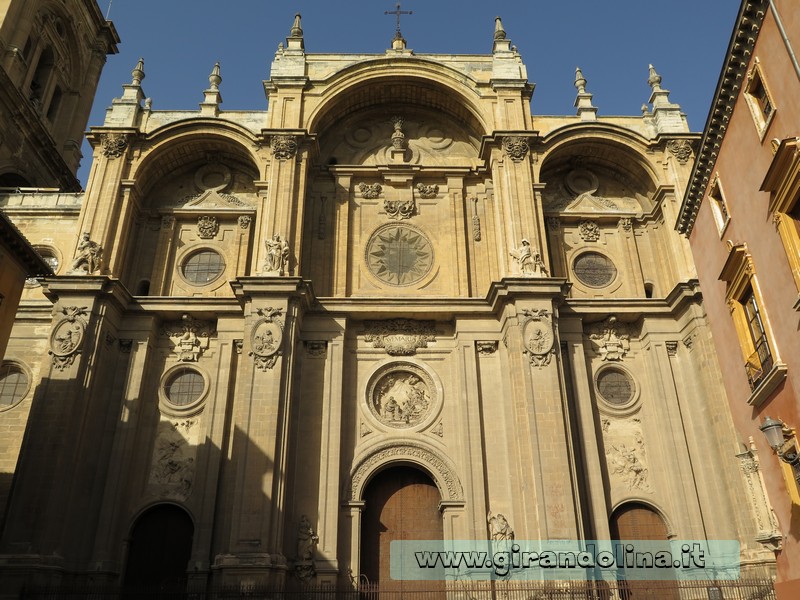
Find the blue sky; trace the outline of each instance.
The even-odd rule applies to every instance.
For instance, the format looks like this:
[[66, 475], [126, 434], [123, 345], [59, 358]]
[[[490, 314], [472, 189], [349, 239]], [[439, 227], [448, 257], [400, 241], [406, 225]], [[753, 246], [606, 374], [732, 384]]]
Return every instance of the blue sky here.
[[[574, 114], [574, 69], [580, 65], [600, 115], [636, 115], [649, 96], [647, 65], [653, 62], [673, 100], [682, 106], [694, 131], [703, 128], [739, 5], [738, 0], [671, 0], [659, 2], [624, 0], [497, 0], [490, 2], [471, 0], [403, 0], [402, 8], [415, 14], [403, 18], [402, 30], [410, 48], [419, 53], [473, 54], [491, 52], [495, 14], [501, 16], [509, 38], [521, 53], [531, 82], [537, 84], [532, 103], [533, 114]], [[130, 72], [141, 55], [145, 60], [144, 92], [153, 99], [153, 109], [197, 109], [214, 63], [221, 61], [223, 110], [266, 109], [263, 87], [277, 45], [288, 35], [295, 12], [302, 13], [306, 52], [382, 53], [389, 46], [395, 27], [394, 17], [383, 13], [394, 9], [396, 0], [226, 0], [112, 0], [110, 15], [122, 38], [119, 54], [109, 57], [98, 90], [89, 126], [102, 125], [106, 108], [121, 94], [121, 85], [130, 82]], [[91, 150], [86, 145], [79, 177], [85, 184], [91, 160]], [[110, 0], [99, 0], [103, 12], [107, 12]]]

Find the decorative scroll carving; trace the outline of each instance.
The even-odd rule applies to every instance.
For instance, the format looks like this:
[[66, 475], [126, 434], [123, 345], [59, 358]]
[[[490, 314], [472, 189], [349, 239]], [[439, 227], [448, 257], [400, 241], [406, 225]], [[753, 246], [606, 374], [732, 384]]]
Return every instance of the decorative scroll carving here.
[[487, 356], [493, 354], [497, 351], [498, 345], [498, 341], [476, 341], [476, 350], [479, 356]]
[[242, 215], [238, 217], [238, 223], [240, 228], [243, 229], [248, 229], [251, 223], [252, 218], [248, 215]]
[[248, 356], [253, 357], [256, 368], [263, 371], [273, 368], [278, 358], [282, 353], [282, 344], [284, 325], [282, 318], [282, 309], [275, 309], [268, 307], [263, 309], [257, 309], [256, 313], [261, 317], [254, 325], [251, 334], [251, 351]]
[[579, 236], [585, 241], [592, 241], [590, 242], [598, 241], [600, 237], [600, 230], [598, 225], [592, 221], [585, 220], [580, 222], [579, 227]]
[[522, 325], [525, 349], [523, 353], [527, 355], [531, 363], [540, 369], [550, 364], [554, 349], [554, 338], [552, 317], [546, 309], [536, 309], [534, 310], [523, 310], [522, 314], [526, 318]]
[[233, 342], [234, 348], [237, 355], [241, 355], [243, 350], [243, 340], [241, 339], [234, 339]]
[[52, 358], [52, 364], [55, 369], [63, 371], [74, 364], [75, 358], [79, 354], [84, 338], [88, 314], [88, 307], [69, 306], [61, 308], [62, 317], [54, 326], [50, 338], [50, 348], [48, 353]]
[[547, 229], [551, 231], [556, 232], [560, 230], [561, 222], [558, 217], [547, 217], [546, 222]]
[[272, 237], [265, 240], [265, 245], [267, 253], [263, 267], [264, 274], [274, 274], [280, 276], [288, 275], [288, 270], [290, 249], [287, 241], [278, 234], [274, 234]]
[[290, 135], [273, 135], [270, 141], [270, 145], [272, 150], [273, 156], [279, 160], [287, 160], [294, 157], [298, 149], [298, 145], [296, 136]]
[[521, 136], [505, 136], [502, 141], [502, 147], [506, 155], [510, 157], [515, 162], [519, 162], [523, 160], [529, 151], [529, 147], [528, 138]]
[[533, 249], [528, 239], [521, 239], [521, 247], [510, 250], [509, 253], [515, 260], [518, 266], [519, 274], [524, 277], [547, 277], [548, 273], [540, 254], [537, 249]]
[[594, 324], [588, 327], [587, 334], [593, 345], [603, 361], [620, 361], [630, 349], [631, 326], [618, 322], [615, 316], [611, 315], [602, 322]]
[[197, 228], [198, 226], [198, 234], [201, 239], [211, 239], [215, 237], [219, 230], [219, 225], [216, 217], [210, 216], [202, 216], [198, 218]]
[[360, 183], [358, 187], [360, 191], [363, 198], [368, 199], [375, 199], [379, 197], [382, 191], [382, 186], [377, 183], [372, 184]]
[[402, 461], [417, 463], [422, 465], [432, 474], [444, 500], [455, 501], [464, 501], [463, 489], [453, 467], [431, 451], [421, 446], [414, 444], [398, 445], [395, 441], [379, 448], [367, 457], [360, 461], [352, 473], [350, 481], [350, 488], [345, 495], [355, 502], [361, 498], [363, 488], [372, 473], [381, 466], [388, 463]]
[[632, 229], [632, 220], [629, 218], [621, 218], [619, 221], [619, 227], [623, 230], [629, 233]]
[[405, 201], [391, 201], [384, 199], [383, 207], [388, 216], [392, 219], [398, 220], [407, 219], [413, 216], [416, 212], [416, 205], [415, 200], [412, 198]]
[[78, 245], [76, 255], [71, 267], [69, 274], [82, 274], [91, 275], [100, 270], [103, 250], [101, 245], [91, 240], [89, 232], [84, 232]]
[[755, 444], [752, 437], [749, 437], [749, 446], [741, 452], [736, 454], [747, 486], [748, 498], [751, 511], [755, 519], [758, 530], [756, 540], [772, 551], [779, 551], [782, 546], [782, 537], [765, 488]]
[[429, 199], [436, 198], [438, 194], [439, 190], [439, 185], [427, 185], [422, 183], [418, 183], [416, 187], [418, 193], [421, 198], [425, 199]]
[[686, 140], [671, 140], [667, 142], [667, 150], [678, 160], [680, 164], [684, 164], [688, 161], [692, 154], [692, 149], [690, 143]]
[[197, 362], [202, 353], [209, 347], [210, 338], [215, 332], [215, 325], [210, 321], [197, 320], [189, 314], [184, 314], [180, 321], [165, 322], [163, 328], [162, 333], [171, 339], [172, 349], [177, 361], [188, 362]]
[[310, 357], [317, 358], [324, 358], [327, 353], [327, 348], [328, 342], [324, 340], [309, 340], [304, 342], [306, 352]]
[[435, 321], [420, 321], [400, 318], [382, 321], [365, 321], [365, 328], [366, 332], [365, 341], [372, 343], [373, 348], [384, 348], [390, 356], [408, 356], [416, 354], [416, 350], [420, 348], [427, 348], [427, 343], [435, 341]]
[[112, 160], [122, 156], [128, 144], [128, 140], [126, 134], [118, 134], [110, 133], [101, 135], [101, 140], [102, 154], [107, 158]]

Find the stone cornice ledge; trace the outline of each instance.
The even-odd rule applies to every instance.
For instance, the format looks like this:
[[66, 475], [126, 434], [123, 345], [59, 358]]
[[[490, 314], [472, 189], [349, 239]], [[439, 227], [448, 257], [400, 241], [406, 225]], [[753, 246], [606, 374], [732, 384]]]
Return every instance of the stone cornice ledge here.
[[673, 317], [683, 311], [688, 303], [698, 303], [703, 299], [697, 279], [678, 283], [664, 298], [571, 298], [566, 300], [565, 305], [562, 309], [562, 314], [628, 314]]
[[775, 390], [785, 379], [787, 375], [788, 368], [786, 364], [781, 362], [777, 362], [760, 383], [753, 391], [747, 401], [748, 405], [758, 408], [767, 401]]
[[690, 235], [721, 147], [734, 106], [737, 100], [768, 5], [768, 0], [745, 0], [742, 5], [734, 27], [704, 130], [699, 151], [697, 155], [680, 209], [675, 228], [680, 234]]

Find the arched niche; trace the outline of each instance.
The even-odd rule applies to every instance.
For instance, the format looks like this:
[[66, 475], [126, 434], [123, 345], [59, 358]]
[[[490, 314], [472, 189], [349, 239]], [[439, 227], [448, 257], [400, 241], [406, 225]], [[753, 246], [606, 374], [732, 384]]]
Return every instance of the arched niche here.
[[543, 158], [539, 181], [545, 184], [543, 199], [545, 211], [552, 213], [633, 213], [648, 212], [653, 206], [652, 198], [656, 189], [656, 177], [651, 166], [643, 156], [645, 149], [637, 140], [626, 140], [615, 134], [606, 136], [576, 131], [574, 136], [561, 141]]

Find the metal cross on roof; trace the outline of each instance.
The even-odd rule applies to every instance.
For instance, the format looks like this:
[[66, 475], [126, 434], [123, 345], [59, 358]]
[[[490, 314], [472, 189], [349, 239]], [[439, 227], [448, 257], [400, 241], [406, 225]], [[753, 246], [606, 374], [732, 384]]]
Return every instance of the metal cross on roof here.
[[396, 3], [396, 7], [395, 11], [385, 11], [385, 15], [396, 15], [396, 34], [400, 35], [400, 23], [401, 15], [409, 15], [413, 14], [413, 11], [401, 11], [401, 4], [399, 1]]

